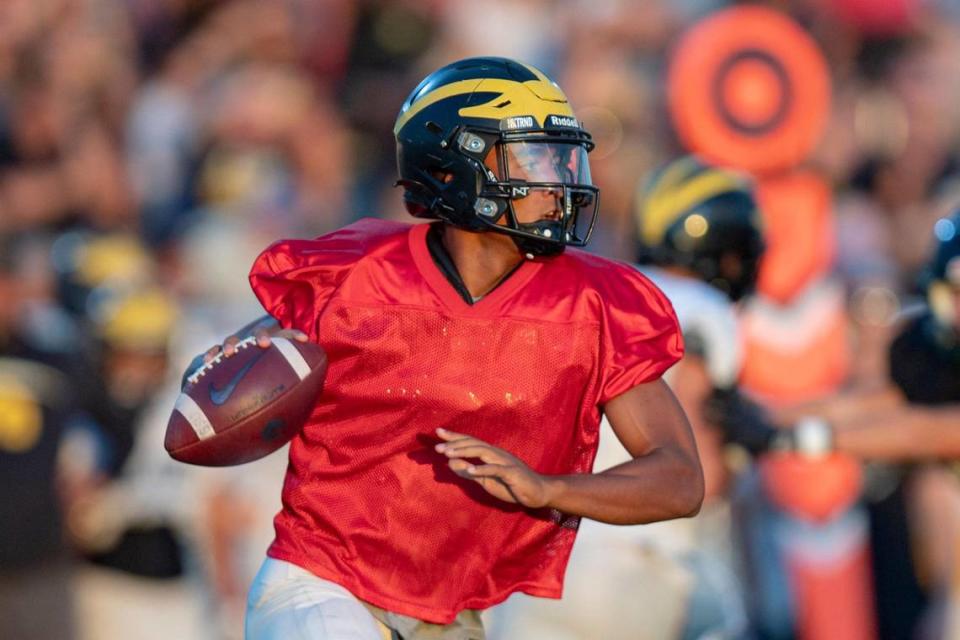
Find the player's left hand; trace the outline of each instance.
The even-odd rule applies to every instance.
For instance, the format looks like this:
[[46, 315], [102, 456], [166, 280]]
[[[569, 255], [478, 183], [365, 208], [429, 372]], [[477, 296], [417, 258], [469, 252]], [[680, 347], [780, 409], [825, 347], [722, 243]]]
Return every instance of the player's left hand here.
[[[551, 496], [551, 484], [547, 477], [537, 473], [516, 457], [504, 450], [471, 436], [442, 429], [437, 429], [436, 434], [446, 442], [436, 445], [436, 450], [449, 458], [448, 463], [451, 470], [461, 477], [473, 480], [493, 496], [510, 503], [518, 504], [530, 508], [539, 508], [549, 504]], [[470, 463], [467, 458], [480, 459], [485, 464], [475, 465]]]

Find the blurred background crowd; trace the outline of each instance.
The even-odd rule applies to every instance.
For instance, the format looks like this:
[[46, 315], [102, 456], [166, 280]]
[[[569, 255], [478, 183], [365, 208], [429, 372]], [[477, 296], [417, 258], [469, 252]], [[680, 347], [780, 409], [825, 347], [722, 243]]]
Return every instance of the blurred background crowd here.
[[[601, 217], [590, 251], [624, 260], [633, 259], [635, 193], [651, 170], [685, 152], [668, 114], [664, 85], [672, 48], [687, 28], [728, 2], [703, 0], [3, 0], [0, 4], [0, 605], [0, 636], [7, 638], [240, 638], [245, 592], [271, 536], [285, 464], [283, 452], [241, 468], [197, 470], [169, 461], [160, 443], [185, 365], [198, 353], [261, 313], [245, 279], [254, 256], [276, 238], [317, 236], [367, 215], [408, 220], [396, 189], [392, 128], [401, 102], [422, 77], [445, 62], [473, 55], [500, 55], [536, 64], [559, 82], [598, 145], [590, 157], [594, 180], [602, 188]], [[929, 256], [936, 223], [960, 203], [960, 4], [950, 0], [862, 2], [785, 0], [768, 3], [805, 27], [826, 56], [833, 95], [825, 132], [805, 163], [830, 185], [829, 237], [818, 238], [835, 249], [828, 276], [842, 296], [844, 332], [830, 348], [848, 354], [825, 386], [789, 399], [806, 401], [841, 389], [870, 388], [887, 379], [885, 352], [895, 316], [917, 298], [916, 277]], [[947, 481], [924, 495], [937, 509], [953, 490]]]

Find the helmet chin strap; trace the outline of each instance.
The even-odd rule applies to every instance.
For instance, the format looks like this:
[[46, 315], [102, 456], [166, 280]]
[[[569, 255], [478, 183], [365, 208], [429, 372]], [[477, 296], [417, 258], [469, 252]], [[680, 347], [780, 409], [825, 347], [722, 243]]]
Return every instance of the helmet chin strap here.
[[[557, 220], [541, 220], [533, 223], [518, 223], [518, 228], [523, 232], [544, 236], [543, 240], [514, 235], [510, 235], [521, 252], [528, 257], [548, 257], [561, 254], [566, 246], [559, 240], [563, 231], [563, 224]], [[555, 237], [556, 241], [548, 240]]]

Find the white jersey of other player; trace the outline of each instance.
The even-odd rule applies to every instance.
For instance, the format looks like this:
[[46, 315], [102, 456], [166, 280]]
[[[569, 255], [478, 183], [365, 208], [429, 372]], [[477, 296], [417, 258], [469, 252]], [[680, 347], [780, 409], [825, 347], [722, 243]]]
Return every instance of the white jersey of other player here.
[[[547, 600], [518, 594], [488, 614], [490, 640], [506, 640], [514, 638], [550, 638], [554, 640], [647, 640], [664, 640], [706, 637], [735, 639], [747, 625], [738, 582], [730, 562], [733, 552], [729, 532], [729, 511], [724, 500], [706, 506], [696, 518], [636, 526], [619, 526], [583, 519], [566, 573], [563, 600]], [[676, 275], [659, 268], [645, 267], [640, 270], [664, 292], [673, 304], [682, 328], [688, 354], [701, 357], [713, 386], [726, 387], [735, 383], [742, 363], [735, 308], [721, 291], [697, 279]], [[604, 418], [594, 471], [602, 471], [631, 459]], [[664, 378], [671, 383], [671, 369]]]

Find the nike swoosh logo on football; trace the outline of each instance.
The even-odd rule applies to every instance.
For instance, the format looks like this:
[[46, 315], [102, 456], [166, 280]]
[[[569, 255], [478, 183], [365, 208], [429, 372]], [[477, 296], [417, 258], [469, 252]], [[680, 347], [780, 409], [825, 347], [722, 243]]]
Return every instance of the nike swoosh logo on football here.
[[260, 358], [265, 354], [261, 351], [239, 370], [227, 384], [221, 389], [216, 389], [211, 381], [209, 388], [209, 396], [212, 403], [219, 406], [224, 404], [232, 394], [239, 382]]

